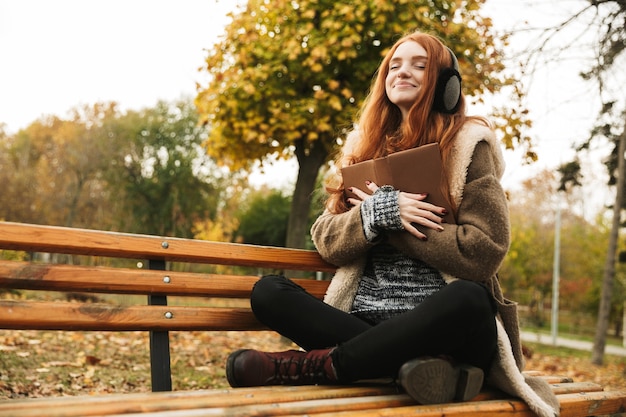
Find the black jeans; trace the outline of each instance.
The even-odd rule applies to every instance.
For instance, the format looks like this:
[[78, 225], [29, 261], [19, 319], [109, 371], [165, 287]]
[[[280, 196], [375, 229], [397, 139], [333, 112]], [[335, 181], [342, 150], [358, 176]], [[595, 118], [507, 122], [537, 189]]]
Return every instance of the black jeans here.
[[445, 355], [451, 357], [456, 361], [473, 365], [487, 371], [496, 351], [497, 337], [495, 320], [496, 304], [486, 286], [465, 280], [454, 281], [425, 300], [414, 309], [374, 326], [355, 316], [337, 309], [314, 297], [292, 281], [282, 276], [270, 275], [262, 277], [255, 285], [251, 297], [251, 306], [258, 320], [307, 350], [337, 347], [331, 356], [340, 381], [347, 382], [372, 378], [395, 377], [402, 363], [417, 357]]

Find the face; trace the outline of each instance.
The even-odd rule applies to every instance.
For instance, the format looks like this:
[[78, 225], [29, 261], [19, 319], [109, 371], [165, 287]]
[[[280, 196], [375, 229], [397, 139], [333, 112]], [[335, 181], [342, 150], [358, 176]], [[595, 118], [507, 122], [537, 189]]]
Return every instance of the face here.
[[391, 102], [395, 104], [401, 111], [404, 118], [407, 115], [409, 110], [418, 97], [421, 87], [427, 61], [427, 53], [421, 45], [413, 41], [406, 41], [399, 45], [395, 51], [390, 61], [385, 84], [386, 93]]

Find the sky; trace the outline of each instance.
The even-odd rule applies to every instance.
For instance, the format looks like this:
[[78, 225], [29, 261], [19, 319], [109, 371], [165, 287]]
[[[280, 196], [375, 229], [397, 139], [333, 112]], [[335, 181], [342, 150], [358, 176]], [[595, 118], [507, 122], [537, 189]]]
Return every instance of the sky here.
[[0, 0], [0, 121], [5, 123], [10, 133], [26, 126], [41, 116], [51, 114], [63, 116], [73, 107], [103, 101], [116, 101], [124, 108], [137, 109], [154, 105], [160, 99], [171, 100], [195, 93], [195, 82], [202, 81], [201, 73], [196, 70], [203, 64], [204, 50], [211, 46], [223, 29], [226, 11], [232, 8], [232, 2], [227, 0], [131, 0]]
[[[229, 20], [226, 16], [241, 0], [0, 0], [0, 123], [4, 123], [6, 132], [14, 133], [46, 114], [65, 117], [72, 108], [104, 101], [116, 101], [122, 109], [139, 109], [152, 106], [159, 100], [175, 100], [182, 97], [195, 95], [197, 82], [204, 83], [203, 73], [198, 71], [209, 48], [216, 42]], [[578, 77], [579, 65], [571, 62], [541, 67], [534, 78], [528, 95], [534, 126], [531, 133], [540, 159], [531, 168], [522, 164], [520, 154], [506, 151], [507, 167], [504, 182], [512, 185], [542, 168], [556, 166], [572, 157], [571, 145], [585, 138], [599, 105]], [[535, 1], [531, 0], [486, 0], [485, 13], [493, 18], [495, 27], [500, 29], [537, 27], [561, 20], [572, 13], [572, 4], [580, 4], [580, 0]], [[515, 47], [520, 48], [533, 41], [533, 36], [516, 40]], [[279, 165], [277, 169], [283, 182], [285, 165]]]

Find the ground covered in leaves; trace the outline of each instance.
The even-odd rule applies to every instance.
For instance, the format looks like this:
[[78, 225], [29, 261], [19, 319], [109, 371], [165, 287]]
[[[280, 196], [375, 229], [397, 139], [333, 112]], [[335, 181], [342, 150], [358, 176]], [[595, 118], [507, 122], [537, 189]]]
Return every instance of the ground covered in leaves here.
[[[151, 391], [148, 332], [76, 332], [54, 331], [18, 331], [2, 330], [0, 334], [0, 398], [41, 397], [70, 395]], [[174, 390], [224, 387], [228, 386], [225, 376], [224, 365], [230, 351], [249, 346], [271, 350], [283, 350], [294, 347], [273, 332], [170, 332], [172, 382]]]
[[[147, 333], [32, 331], [12, 331], [2, 330], [0, 334], [0, 399], [150, 391], [149, 342]], [[227, 387], [223, 366], [229, 353], [239, 348], [250, 347], [266, 350], [283, 350], [295, 347], [272, 332], [171, 332], [171, 339], [173, 386], [174, 390]], [[527, 369], [568, 376], [577, 381], [594, 381], [608, 388], [626, 388], [626, 358], [607, 356], [604, 366], [595, 366], [590, 363], [588, 353], [559, 349], [552, 352], [538, 346], [529, 346], [533, 353], [528, 362]]]

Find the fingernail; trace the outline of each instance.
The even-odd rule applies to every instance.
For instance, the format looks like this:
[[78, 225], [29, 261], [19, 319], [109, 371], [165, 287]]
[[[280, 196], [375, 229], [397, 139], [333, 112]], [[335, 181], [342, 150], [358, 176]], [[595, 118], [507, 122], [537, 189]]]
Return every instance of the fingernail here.
[[366, 186], [367, 185], [370, 185], [371, 183], [371, 181], [365, 181]]
[[349, 192], [353, 192], [353, 188], [351, 187], [349, 187], [348, 190]]
[[448, 210], [444, 209], [443, 209], [442, 213], [445, 215], [449, 214], [448, 213]]
[[424, 236], [420, 238], [422, 241], [427, 241], [427, 236]]

